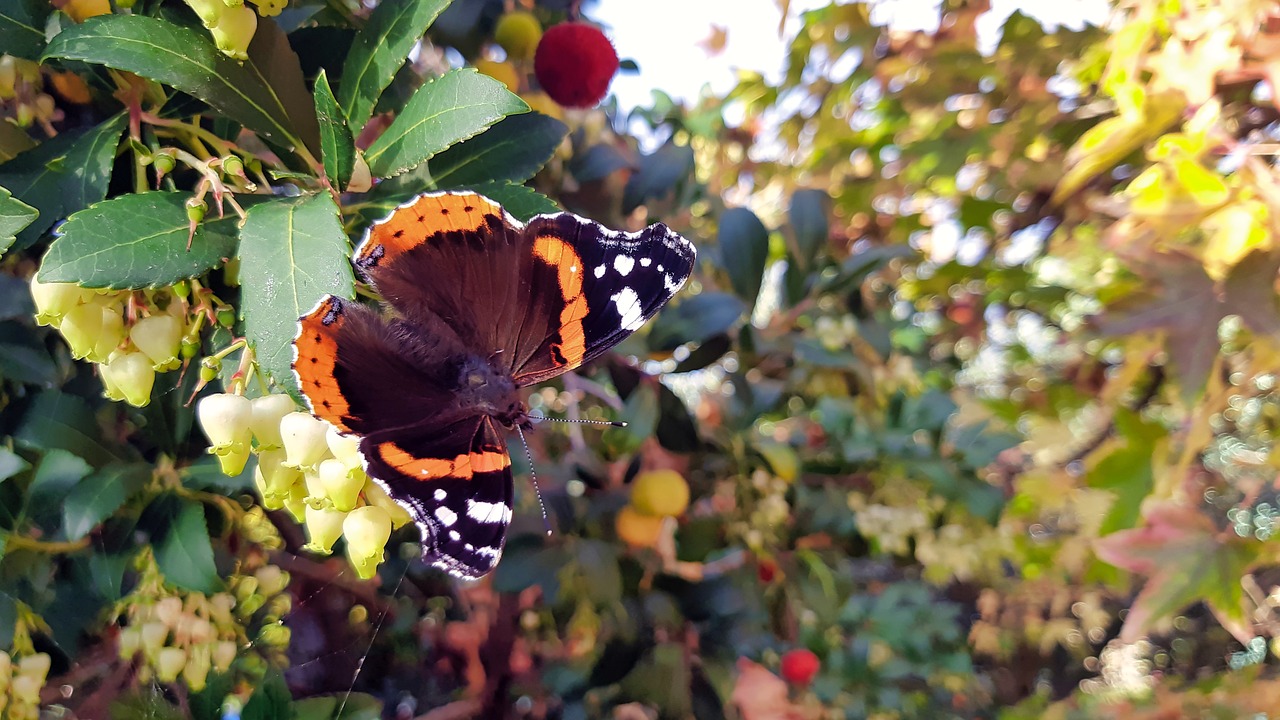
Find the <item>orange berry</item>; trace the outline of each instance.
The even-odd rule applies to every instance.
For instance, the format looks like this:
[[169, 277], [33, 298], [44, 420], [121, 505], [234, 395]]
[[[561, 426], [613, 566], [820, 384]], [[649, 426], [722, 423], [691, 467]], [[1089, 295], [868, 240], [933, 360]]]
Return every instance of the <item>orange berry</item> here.
[[662, 533], [663, 518], [642, 513], [629, 505], [622, 508], [616, 517], [615, 528], [620, 539], [630, 546], [635, 547], [655, 547]]

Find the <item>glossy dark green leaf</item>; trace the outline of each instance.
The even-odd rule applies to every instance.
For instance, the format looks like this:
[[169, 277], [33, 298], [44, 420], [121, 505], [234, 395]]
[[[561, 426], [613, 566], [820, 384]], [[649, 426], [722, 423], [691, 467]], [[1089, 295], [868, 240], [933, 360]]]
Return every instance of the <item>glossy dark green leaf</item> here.
[[39, 214], [36, 209], [13, 197], [7, 189], [0, 187], [0, 254], [4, 253], [14, 243], [17, 234], [33, 222]]
[[58, 369], [52, 358], [44, 348], [24, 344], [0, 342], [0, 378], [11, 382], [35, 385], [47, 388], [53, 387], [58, 377]]
[[344, 63], [338, 95], [339, 102], [345, 111], [348, 124], [356, 134], [364, 127], [383, 91], [403, 64], [412, 48], [439, 14], [450, 4], [450, 0], [402, 0], [397, 2], [379, 3], [353, 41]]
[[56, 35], [46, 49], [45, 56], [82, 61], [128, 71], [170, 86], [199, 99], [218, 111], [287, 148], [297, 148], [303, 144], [300, 133], [291, 123], [291, 115], [280, 94], [267, 83], [268, 72], [255, 66], [253, 62], [237, 62], [218, 50], [206, 30], [176, 25], [162, 19], [139, 15], [111, 14], [91, 18]]
[[503, 117], [529, 111], [528, 106], [501, 83], [470, 68], [451, 71], [419, 88], [393, 122], [367, 150], [365, 156], [374, 177], [390, 177], [421, 164], [436, 154], [455, 144], [480, 133]]
[[577, 154], [570, 160], [569, 169], [575, 180], [581, 183], [586, 183], [601, 180], [611, 174], [620, 170], [634, 167], [633, 163], [614, 144], [600, 143], [587, 148], [585, 152]]
[[260, 17], [251, 42], [247, 50], [248, 59], [243, 65], [269, 89], [271, 97], [284, 109], [287, 117], [287, 125], [293, 132], [295, 137], [317, 158], [320, 153], [320, 129], [311, 94], [308, 90], [298, 56], [289, 43], [289, 39], [273, 18]]
[[66, 539], [73, 541], [84, 537], [122, 506], [128, 498], [142, 488], [151, 475], [152, 469], [150, 465], [143, 463], [109, 465], [81, 480], [66, 494], [62, 506], [63, 513], [62, 532]]
[[62, 449], [80, 457], [96, 466], [101, 466], [118, 457], [105, 443], [92, 410], [84, 400], [76, 396], [56, 391], [43, 391], [27, 411], [14, 437], [20, 444], [33, 449], [43, 450]]
[[315, 80], [314, 97], [315, 112], [320, 124], [321, 153], [325, 174], [336, 189], [345, 188], [351, 177], [355, 161], [355, 152], [354, 139], [329, 85], [326, 72], [322, 70]]
[[686, 145], [677, 145], [669, 142], [650, 155], [643, 156], [640, 160], [638, 171], [631, 176], [624, 190], [622, 210], [627, 214], [645, 202], [667, 196], [681, 183], [692, 177], [695, 161], [693, 149]]
[[36, 142], [24, 131], [12, 122], [0, 120], [0, 163], [6, 162], [19, 154], [36, 146]]
[[178, 509], [162, 535], [152, 541], [156, 562], [168, 581], [181, 588], [208, 594], [217, 591], [221, 585], [215, 565], [209, 533], [202, 505], [197, 502], [182, 502], [177, 504]]
[[262, 681], [256, 684], [254, 691], [240, 713], [240, 720], [292, 720], [297, 717], [292, 706], [292, 696], [281, 674], [273, 671]]
[[830, 201], [827, 193], [814, 189], [800, 189], [793, 194], [789, 211], [789, 219], [796, 243], [802, 267], [808, 269], [813, 267], [813, 263], [818, 254], [826, 246], [829, 229], [827, 207]]
[[4, 447], [0, 447], [0, 481], [6, 480], [27, 469], [31, 466], [27, 461], [12, 451]]
[[92, 471], [92, 467], [82, 458], [65, 450], [54, 448], [45, 453], [36, 467], [32, 482], [28, 489], [29, 504], [38, 505], [51, 499], [59, 503], [68, 491]]
[[756, 215], [747, 208], [731, 208], [720, 214], [717, 241], [723, 266], [727, 271], [734, 291], [746, 302], [748, 307], [754, 307], [761, 287], [769, 250], [769, 238], [768, 231]]
[[504, 118], [482, 133], [450, 148], [431, 158], [428, 165], [431, 177], [437, 188], [451, 188], [489, 182], [502, 182], [521, 183], [530, 178], [542, 168], [560, 145], [568, 131], [567, 125], [553, 118], [534, 111]]
[[535, 215], [555, 213], [561, 210], [554, 201], [526, 186], [508, 183], [483, 183], [467, 188], [487, 197], [503, 206], [513, 217], [522, 222], [526, 222]]
[[664, 310], [651, 324], [647, 342], [650, 351], [670, 351], [687, 342], [700, 342], [726, 332], [738, 322], [746, 308], [743, 302], [731, 294], [719, 292], [705, 292], [685, 299], [678, 305]]
[[38, 60], [45, 44], [45, 34], [44, 29], [47, 18], [53, 8], [51, 3], [40, 0], [1, 0], [0, 5], [0, 47], [5, 54], [29, 60]]
[[189, 224], [185, 203], [191, 194], [179, 192], [148, 192], [118, 196], [71, 215], [60, 230], [60, 236], [50, 246], [41, 266], [39, 277], [42, 282], [75, 282], [88, 287], [131, 289], [167, 286], [186, 278], [194, 277], [221, 265], [235, 254], [238, 216], [230, 212], [222, 218], [212, 217], [198, 226], [189, 251], [187, 247]]
[[65, 133], [22, 153], [0, 166], [0, 186], [6, 187], [16, 198], [38, 210], [40, 216], [18, 233], [13, 248], [24, 249], [32, 244], [59, 219], [101, 200], [105, 196], [117, 144], [126, 124], [126, 116], [120, 114], [83, 133]]
[[282, 386], [296, 390], [291, 369], [291, 343], [297, 331], [297, 319], [312, 309], [326, 293], [348, 298], [354, 293], [354, 280], [349, 259], [349, 242], [339, 220], [337, 207], [328, 193], [321, 193], [297, 198], [282, 198], [251, 208], [241, 233], [241, 311], [247, 337], [254, 347], [259, 366]]
[[618, 419], [627, 423], [626, 427], [607, 427], [602, 436], [602, 441], [614, 456], [635, 453], [645, 441], [654, 434], [660, 415], [659, 399], [657, 390], [652, 384], [642, 383], [628, 395]]

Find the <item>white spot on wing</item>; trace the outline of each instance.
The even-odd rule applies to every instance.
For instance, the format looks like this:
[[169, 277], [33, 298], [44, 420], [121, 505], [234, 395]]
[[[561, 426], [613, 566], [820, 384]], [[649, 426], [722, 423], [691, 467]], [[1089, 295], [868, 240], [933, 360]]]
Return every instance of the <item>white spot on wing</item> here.
[[639, 262], [642, 267], [648, 267], [653, 263], [652, 258], [646, 257], [642, 257]]
[[634, 267], [636, 261], [628, 255], [619, 255], [615, 257], [613, 265], [615, 270], [624, 277], [628, 275]]
[[473, 550], [476, 554], [494, 559], [496, 560], [501, 554], [501, 550], [493, 547], [477, 547]]
[[607, 269], [605, 265], [601, 264], [594, 269], [594, 274], [597, 279], [599, 279], [603, 277]]
[[443, 489], [437, 489], [434, 494], [434, 499], [437, 501], [443, 501], [447, 496], [447, 492]]
[[459, 532], [455, 530], [450, 530], [449, 535], [450, 539], [455, 542], [460, 540], [461, 536]]
[[624, 287], [617, 293], [611, 296], [620, 317], [620, 327], [626, 330], [634, 331], [643, 325], [643, 311], [638, 296], [634, 290], [628, 287]]
[[456, 523], [458, 516], [454, 511], [446, 507], [442, 506], [437, 508], [434, 513], [437, 519], [446, 527], [450, 527]]
[[480, 523], [489, 524], [508, 523], [511, 518], [511, 509], [504, 503], [492, 503], [468, 499], [467, 507], [467, 516]]

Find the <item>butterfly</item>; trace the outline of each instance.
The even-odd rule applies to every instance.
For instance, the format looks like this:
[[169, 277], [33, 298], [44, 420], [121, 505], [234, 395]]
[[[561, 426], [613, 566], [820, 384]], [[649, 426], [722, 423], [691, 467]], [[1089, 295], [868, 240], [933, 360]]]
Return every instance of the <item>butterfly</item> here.
[[329, 295], [300, 319], [294, 343], [293, 371], [313, 414], [358, 437], [368, 475], [412, 515], [422, 534], [425, 560], [459, 578], [476, 579], [492, 571], [500, 558], [512, 513], [513, 481], [505, 434], [532, 425], [520, 389], [544, 382], [593, 360], [636, 331], [682, 288], [695, 266], [696, 250], [688, 240], [659, 223], [636, 233], [617, 232], [567, 212], [539, 215], [522, 225], [494, 201], [469, 191], [421, 194], [371, 226], [354, 254], [353, 264], [389, 306], [389, 316], [365, 305]]

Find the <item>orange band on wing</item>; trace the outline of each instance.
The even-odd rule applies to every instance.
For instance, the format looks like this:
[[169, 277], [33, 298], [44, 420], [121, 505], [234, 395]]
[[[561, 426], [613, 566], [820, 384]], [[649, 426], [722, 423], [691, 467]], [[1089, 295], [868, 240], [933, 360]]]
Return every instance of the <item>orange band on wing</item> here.
[[344, 321], [342, 314], [342, 300], [329, 296], [322, 300], [314, 310], [299, 320], [300, 330], [294, 342], [297, 354], [293, 366], [300, 388], [310, 402], [315, 415], [331, 423], [344, 432], [351, 432], [344, 419], [350, 412], [349, 404], [335, 378], [338, 349], [336, 333]]
[[555, 236], [538, 236], [534, 242], [534, 256], [556, 268], [558, 284], [565, 304], [560, 314], [560, 342], [553, 344], [553, 348], [558, 350], [570, 367], [574, 367], [581, 363], [585, 353], [586, 343], [582, 321], [588, 313], [587, 300], [582, 291], [584, 269], [580, 256], [570, 244]]
[[453, 231], [477, 232], [492, 222], [491, 218], [496, 216], [501, 222], [505, 222], [502, 208], [482, 196], [472, 193], [447, 193], [436, 195], [423, 195], [411, 204], [397, 208], [385, 219], [370, 227], [368, 239], [361, 247], [355, 259], [357, 266], [365, 268], [392, 261], [404, 253], [427, 242], [438, 233]]
[[462, 454], [452, 459], [426, 458], [418, 458], [391, 441], [379, 445], [377, 450], [382, 460], [403, 474], [420, 479], [429, 479], [452, 477], [469, 480], [477, 473], [500, 471], [510, 466], [510, 458], [506, 452], [482, 451]]

